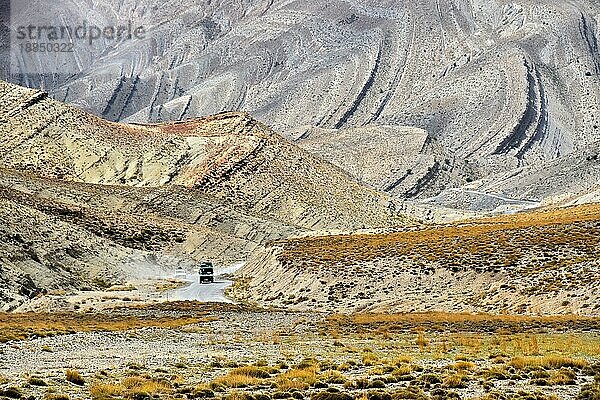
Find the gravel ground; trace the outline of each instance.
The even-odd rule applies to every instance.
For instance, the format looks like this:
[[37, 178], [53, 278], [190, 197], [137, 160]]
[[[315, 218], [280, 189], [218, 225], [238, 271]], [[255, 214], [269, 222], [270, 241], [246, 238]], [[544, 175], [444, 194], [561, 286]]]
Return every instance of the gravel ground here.
[[[340, 336], [320, 333], [325, 313], [248, 310], [241, 306], [215, 305], [206, 322], [185, 326], [179, 329], [145, 328], [122, 332], [107, 332], [79, 333], [0, 344], [0, 390], [13, 386], [22, 388], [25, 395], [34, 398], [42, 398], [51, 391], [68, 394], [72, 400], [90, 398], [89, 385], [95, 381], [106, 380], [118, 381], [127, 375], [140, 373], [167, 379], [179, 376], [186, 387], [192, 388], [226, 374], [232, 368], [227, 363], [252, 364], [263, 361], [270, 366], [282, 362], [292, 366], [310, 357], [337, 365], [344, 363], [354, 366], [343, 374], [352, 381], [360, 378], [383, 379], [380, 372], [374, 372], [380, 364], [370, 365], [364, 361], [364, 354], [374, 354], [381, 359], [392, 358], [405, 354], [411, 354], [414, 363], [423, 369], [414, 375], [417, 380], [421, 375], [434, 373], [444, 377], [455, 362], [455, 353], [445, 357], [432, 353], [421, 356], [415, 343], [415, 333], [394, 334], [388, 337], [367, 333]], [[505, 393], [523, 390], [554, 394], [560, 399], [575, 399], [582, 385], [591, 381], [592, 377], [579, 373], [576, 385], [544, 387], [532, 387], [526, 379], [516, 381], [511, 379], [493, 382], [496, 388]], [[452, 389], [463, 399], [472, 399], [484, 395], [481, 378], [470, 379], [466, 387]], [[115, 313], [143, 316], [150, 312], [174, 314], [184, 314], [190, 311], [183, 306], [181, 312], [166, 308], [153, 311], [146, 309], [117, 309]], [[74, 369], [80, 371], [86, 382], [82, 387], [65, 381], [65, 369]], [[386, 391], [400, 390], [410, 385], [406, 380], [385, 384]], [[492, 366], [492, 361], [486, 357], [473, 360], [481, 370]], [[38, 386], [27, 384], [32, 376], [42, 378], [48, 386]], [[273, 390], [267, 387], [251, 389], [268, 393]], [[344, 391], [343, 385], [330, 385]], [[315, 389], [310, 389], [306, 395], [314, 394]]]

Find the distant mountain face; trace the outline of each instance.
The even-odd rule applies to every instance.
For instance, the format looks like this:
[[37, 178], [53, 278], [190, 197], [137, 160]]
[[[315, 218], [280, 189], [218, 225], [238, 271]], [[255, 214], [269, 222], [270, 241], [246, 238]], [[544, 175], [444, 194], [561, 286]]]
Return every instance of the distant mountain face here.
[[[77, 1], [61, 4], [60, 16], [74, 24], [92, 14], [96, 22], [112, 18], [145, 26], [147, 32], [145, 40], [95, 44], [95, 60], [86, 53], [74, 53], [71, 62], [83, 69], [78, 74], [13, 76], [11, 80], [48, 90], [53, 97], [82, 107], [110, 120], [139, 122], [177, 120], [229, 110], [245, 110], [278, 129], [292, 132], [303, 126], [331, 129], [361, 128], [348, 145], [359, 148], [374, 137], [365, 127], [390, 126], [410, 126], [426, 130], [420, 151], [393, 171], [376, 178], [380, 188], [406, 198], [423, 198], [483, 178], [493, 178], [521, 166], [540, 164], [583, 149], [600, 136], [600, 52], [598, 47], [600, 6], [596, 1], [525, 0], [517, 2], [498, 0], [351, 1], [263, 0], [198, 2], [189, 0], [175, 2], [96, 0], [90, 4]], [[409, 140], [399, 129], [387, 131], [394, 141]], [[366, 165], [370, 170], [358, 175], [369, 176], [386, 165]], [[339, 154], [320, 151], [321, 156], [336, 162]], [[383, 142], [368, 143], [375, 147]]]

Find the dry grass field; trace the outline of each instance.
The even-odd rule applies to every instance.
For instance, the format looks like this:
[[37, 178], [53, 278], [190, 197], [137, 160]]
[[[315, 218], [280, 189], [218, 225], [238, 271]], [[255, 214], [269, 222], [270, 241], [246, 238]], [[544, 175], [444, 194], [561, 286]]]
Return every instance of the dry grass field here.
[[111, 332], [153, 327], [167, 329], [180, 327], [205, 321], [215, 317], [214, 312], [230, 306], [215, 304], [205, 304], [200, 306], [196, 303], [188, 302], [136, 306], [128, 308], [113, 309], [101, 312], [74, 313], [70, 312], [52, 313], [0, 313], [0, 343], [4, 342], [24, 340], [35, 337], [42, 337], [71, 334], [79, 332]]
[[564, 264], [594, 261], [600, 244], [600, 204], [582, 206], [496, 217], [385, 234], [346, 235], [304, 238], [277, 242], [285, 248], [279, 256], [283, 263], [301, 264], [308, 268], [326, 265], [351, 265], [379, 258], [405, 257], [425, 267], [431, 262], [441, 262], [445, 267], [458, 269], [475, 268], [486, 268], [490, 269], [516, 266], [518, 261], [525, 256], [531, 257], [530, 268], [551, 268]]
[[116, 399], [194, 399], [211, 398], [227, 400], [389, 400], [418, 399], [422, 400], [471, 399], [560, 400], [564, 399], [597, 400], [600, 395], [600, 350], [599, 319], [570, 316], [554, 317], [536, 317], [437, 313], [332, 315], [258, 309], [242, 306], [210, 305], [189, 302], [116, 309], [94, 326], [90, 320], [100, 320], [99, 315], [2, 315], [2, 323], [16, 339], [0, 344], [0, 398], [60, 400], [79, 399], [109, 400]]

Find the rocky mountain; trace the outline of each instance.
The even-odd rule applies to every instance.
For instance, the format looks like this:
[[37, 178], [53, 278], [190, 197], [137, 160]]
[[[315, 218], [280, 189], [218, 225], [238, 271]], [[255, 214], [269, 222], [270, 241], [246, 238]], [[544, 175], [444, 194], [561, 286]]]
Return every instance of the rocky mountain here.
[[[494, 181], [524, 169], [546, 170], [543, 165], [582, 151], [597, 140], [600, 129], [600, 54], [598, 46], [600, 8], [596, 1], [427, 0], [420, 2], [338, 0], [322, 3], [299, 0], [250, 0], [235, 4], [226, 0], [199, 3], [189, 0], [166, 4], [153, 0], [141, 2], [97, 0], [83, 6], [75, 0], [66, 9], [49, 7], [44, 13], [61, 15], [61, 22], [79, 22], [91, 6], [96, 23], [132, 20], [148, 29], [145, 40], [118, 44], [98, 42], [95, 47], [76, 51], [68, 67], [76, 66], [77, 73], [32, 75], [15, 73], [10, 80], [49, 91], [52, 97], [77, 105], [109, 120], [137, 122], [179, 120], [231, 110], [245, 110], [295, 138], [296, 132], [308, 132], [306, 147], [378, 188], [407, 199], [425, 199], [482, 179]], [[387, 149], [382, 160], [361, 158], [358, 152], [379, 147]], [[475, 209], [482, 198], [464, 195], [458, 205]], [[500, 197], [520, 193], [515, 180], [512, 187], [497, 185]], [[31, 11], [26, 8], [15, 12], [14, 21], [24, 20]], [[406, 127], [418, 128], [410, 138]], [[341, 161], [340, 150], [348, 154]]]
[[428, 172], [422, 169], [430, 162], [434, 162], [435, 155], [430, 152], [423, 151], [428, 137], [427, 131], [417, 128], [397, 126], [369, 125], [364, 127], [339, 130], [332, 129], [328, 130], [311, 127], [304, 127], [292, 132], [288, 132], [299, 146], [330, 161], [345, 170], [358, 180], [378, 189], [388, 192], [394, 192], [400, 187], [407, 189], [419, 184], [419, 178]]
[[303, 230], [275, 221], [250, 216], [206, 195], [178, 187], [139, 188], [83, 184], [39, 177], [3, 168], [0, 172], [0, 222], [0, 272], [2, 276], [0, 287], [3, 291], [0, 303], [12, 307], [44, 290], [92, 288], [131, 279], [150, 278], [168, 273], [178, 266], [191, 267], [200, 260], [211, 259], [222, 265], [238, 261], [266, 242]]
[[246, 114], [232, 113], [177, 123], [134, 125], [109, 122], [48, 98], [46, 93], [0, 82], [0, 212], [2, 216], [0, 250], [0, 304], [15, 304], [44, 290], [73, 287], [84, 288], [133, 276], [154, 276], [179, 265], [190, 265], [207, 258], [222, 264], [243, 260], [252, 252], [269, 241], [312, 230], [378, 228], [409, 223], [388, 196], [353, 182], [345, 172], [299, 148]]

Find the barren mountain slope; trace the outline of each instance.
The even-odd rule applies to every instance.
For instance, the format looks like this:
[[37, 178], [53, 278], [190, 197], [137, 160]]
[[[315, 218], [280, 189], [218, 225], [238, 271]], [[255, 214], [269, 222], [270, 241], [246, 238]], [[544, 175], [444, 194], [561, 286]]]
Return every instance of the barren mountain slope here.
[[364, 127], [339, 130], [331, 129], [323, 129], [307, 126], [286, 133], [292, 137], [299, 146], [329, 161], [343, 169], [360, 181], [380, 190], [390, 192], [401, 186], [407, 189], [414, 186], [427, 170], [420, 170], [435, 161], [435, 154], [425, 149], [428, 135], [426, 131], [418, 128], [394, 126], [368, 125]]
[[600, 241], [600, 208], [597, 204], [555, 210], [534, 212], [432, 227], [388, 234], [331, 236], [293, 239], [276, 242], [265, 252], [239, 271], [240, 283], [234, 292], [238, 296], [262, 303], [288, 306], [300, 309], [319, 309], [339, 311], [431, 311], [547, 314], [570, 313], [600, 315], [600, 305], [595, 301], [600, 295], [600, 267], [598, 256]]
[[584, 149], [560, 157], [551, 161], [517, 168], [508, 172], [467, 184], [459, 188], [446, 189], [435, 196], [419, 201], [421, 206], [442, 207], [453, 209], [470, 210], [474, 212], [489, 212], [500, 213], [538, 207], [542, 205], [553, 205], [557, 206], [575, 204], [596, 203], [600, 202], [600, 142], [594, 142]]
[[[246, 110], [277, 128], [286, 130], [308, 125], [324, 128], [349, 128], [378, 125], [416, 126], [429, 134], [421, 156], [412, 160], [410, 179], [403, 180], [408, 170], [389, 171], [385, 180], [391, 193], [410, 198], [425, 198], [439, 193], [443, 188], [459, 186], [471, 180], [498, 176], [519, 166], [538, 164], [583, 148], [596, 139], [600, 129], [600, 56], [598, 44], [599, 5], [593, 0], [524, 0], [516, 3], [508, 0], [429, 0], [417, 2], [336, 0], [331, 2], [251, 0], [235, 4], [228, 0], [201, 2], [186, 0], [165, 5], [160, 1], [129, 2], [98, 0], [94, 2], [96, 23], [111, 22], [116, 14], [147, 27], [148, 37], [140, 42], [125, 42], [118, 46], [98, 44], [93, 53], [103, 55], [95, 60], [86, 47], [73, 55], [73, 63], [81, 63], [81, 73], [62, 76], [12, 76], [13, 80], [48, 89], [57, 98], [81, 106], [111, 120], [146, 121], [176, 120], [228, 110]], [[44, 12], [60, 14], [65, 22], [79, 22], [90, 5], [75, 1], [66, 6], [44, 8]], [[357, 133], [352, 145], [362, 147], [371, 138]], [[367, 175], [386, 167], [385, 163], [367, 165]]]
[[[550, 161], [520, 167], [454, 188], [445, 188], [436, 196], [420, 199], [415, 202], [419, 207], [431, 206], [436, 212], [448, 214], [452, 209], [475, 212], [490, 212], [499, 213], [536, 207], [542, 204], [580, 204], [600, 201], [597, 192], [600, 188], [600, 142], [595, 142], [582, 149], [559, 157]], [[409, 190], [423, 183], [422, 175], [437, 173], [453, 175], [452, 162], [447, 160], [435, 169], [428, 168], [429, 163], [435, 162], [436, 154], [428, 140], [426, 131], [411, 127], [367, 125], [361, 128], [330, 130], [306, 126], [287, 132], [299, 146], [330, 161], [347, 171], [357, 179], [377, 189], [389, 192], [402, 188]]]
[[592, 144], [585, 149], [560, 158], [552, 162], [541, 165], [520, 169], [507, 176], [497, 178], [493, 181], [484, 181], [480, 183], [482, 190], [491, 192], [496, 190], [518, 198], [535, 198], [550, 203], [557, 203], [598, 202], [600, 198], [596, 194], [600, 188], [600, 141]]
[[2, 166], [45, 176], [80, 182], [145, 187], [172, 185], [184, 186], [222, 201], [246, 213], [308, 229], [377, 227], [401, 224], [403, 220], [387, 196], [353, 182], [345, 172], [293, 145], [246, 114], [231, 113], [183, 122], [152, 125], [131, 125], [109, 122], [48, 98], [45, 93], [7, 84], [0, 84], [0, 162]]
[[0, 307], [13, 307], [44, 290], [93, 287], [139, 278], [144, 279], [164, 274], [178, 266], [193, 267], [198, 261], [210, 259], [219, 266], [226, 265], [242, 260], [258, 247], [270, 240], [279, 239], [301, 231], [297, 228], [244, 214], [219, 201], [182, 187], [135, 188], [72, 183], [51, 179], [45, 179], [9, 170], [0, 170], [0, 266]]
[[407, 222], [388, 196], [353, 182], [345, 172], [297, 147], [245, 114], [231, 113], [183, 122], [153, 125], [131, 125], [109, 122], [53, 100], [44, 93], [0, 82], [0, 227], [3, 239], [0, 243], [0, 307], [10, 308], [43, 290], [63, 288], [82, 288], [138, 276], [154, 276], [179, 265], [191, 267], [200, 260], [210, 259], [221, 265], [240, 261], [267, 242], [314, 229], [349, 229], [397, 226]]
[[[27, 195], [3, 186], [0, 193], [0, 309], [14, 309], [24, 301], [37, 295], [43, 290], [64, 290], [97, 287], [99, 282], [117, 282], [126, 276], [125, 269], [137, 264], [138, 270], [142, 274], [142, 266], [151, 264], [146, 258], [147, 252], [142, 251], [144, 245], [158, 250], [175, 237], [184, 237], [185, 233], [172, 228], [158, 230], [156, 225], [148, 221], [131, 224], [136, 220], [120, 214], [118, 222], [113, 214], [110, 223], [108, 214], [104, 219], [96, 217], [99, 213], [94, 209], [93, 215], [83, 216], [81, 210], [49, 200]], [[163, 271], [155, 265], [155, 274], [159, 275]], [[117, 225], [121, 228], [120, 232], [113, 231]]]

